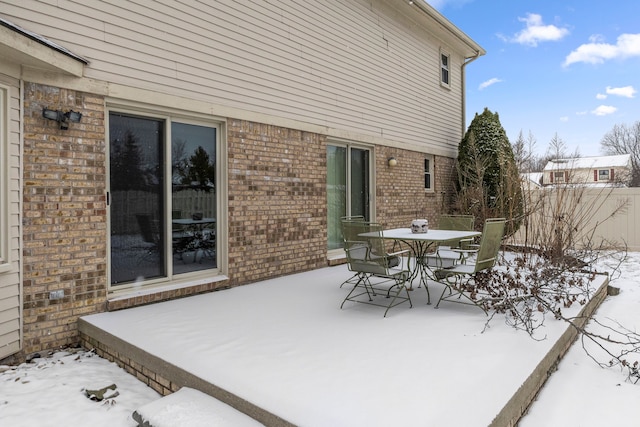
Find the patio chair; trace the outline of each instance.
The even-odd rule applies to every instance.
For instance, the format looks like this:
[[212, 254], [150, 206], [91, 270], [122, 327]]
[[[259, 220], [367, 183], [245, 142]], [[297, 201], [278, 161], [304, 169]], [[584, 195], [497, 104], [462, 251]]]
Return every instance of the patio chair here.
[[445, 287], [435, 307], [439, 307], [440, 302], [444, 301], [448, 301], [478, 306], [488, 315], [485, 305], [485, 300], [476, 294], [475, 283], [475, 278], [477, 273], [482, 271], [491, 269], [494, 265], [500, 248], [502, 239], [504, 235], [505, 223], [505, 218], [492, 218], [485, 221], [478, 251], [474, 262], [470, 262], [465, 264], [460, 263], [449, 268], [439, 269], [435, 271], [435, 276], [438, 282], [444, 285]]
[[[346, 242], [351, 241], [353, 242], [362, 240], [362, 238], [358, 235], [365, 232], [371, 231], [371, 223], [365, 220], [363, 216], [346, 216], [341, 218], [341, 228], [343, 236], [343, 240], [346, 248]], [[400, 263], [399, 257], [395, 256], [389, 256], [389, 267], [397, 267]], [[358, 283], [358, 274], [356, 273], [350, 278], [343, 282], [340, 286], [341, 287], [348, 283], [353, 284]]]
[[343, 301], [341, 307], [348, 301], [385, 307], [384, 318], [389, 309], [407, 301], [412, 308], [412, 304], [406, 283], [410, 275], [409, 271], [400, 260], [398, 265], [392, 266], [392, 260], [396, 259], [401, 260], [401, 255], [408, 254], [408, 250], [387, 254], [385, 246], [385, 241], [382, 236], [382, 227], [378, 224], [363, 221], [356, 225], [362, 229], [361, 233], [368, 233], [366, 237], [359, 235], [357, 240], [345, 240], [345, 249], [349, 270], [355, 273], [353, 278], [344, 283], [352, 283], [353, 287]]
[[[451, 267], [458, 263], [465, 263], [469, 255], [478, 249], [477, 245], [474, 245], [472, 239], [448, 241], [441, 244], [431, 253], [424, 257], [424, 264], [432, 268], [446, 268]], [[456, 230], [469, 231], [474, 229], [475, 216], [470, 215], [450, 215], [446, 214], [439, 217], [438, 222], [438, 229], [445, 230]]]
[[136, 220], [144, 243], [146, 243], [145, 247], [146, 251], [143, 258], [155, 257], [160, 255], [163, 251], [162, 236], [161, 234], [159, 220], [155, 219], [149, 214], [135, 214]]

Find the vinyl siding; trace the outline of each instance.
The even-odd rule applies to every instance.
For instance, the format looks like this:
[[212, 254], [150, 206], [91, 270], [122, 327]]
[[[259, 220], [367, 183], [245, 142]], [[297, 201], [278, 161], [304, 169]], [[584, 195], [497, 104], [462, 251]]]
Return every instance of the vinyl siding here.
[[[4, 265], [0, 271], [0, 359], [15, 353], [21, 349], [21, 307], [19, 262], [20, 250], [19, 240], [20, 229], [20, 149], [19, 120], [20, 116], [19, 89], [19, 81], [4, 74], [6, 64], [0, 67], [0, 89], [8, 92], [8, 115], [3, 112], [4, 107], [0, 107], [0, 120], [7, 118], [8, 139], [0, 144], [0, 149], [6, 149], [0, 157], [0, 160], [7, 169], [4, 175], [7, 179], [6, 209], [7, 215], [7, 236], [0, 236], [8, 242], [8, 265]], [[7, 152], [6, 163], [4, 157], [4, 152]], [[11, 71], [19, 72], [19, 68]], [[6, 143], [6, 147], [1, 146]]]
[[[84, 74], [89, 78], [197, 100], [279, 118], [325, 127], [328, 133], [339, 131], [361, 139], [373, 137], [401, 145], [422, 146], [426, 151], [452, 154], [461, 138], [462, 121], [461, 66], [464, 60], [453, 39], [446, 42], [435, 37], [442, 29], [428, 30], [423, 15], [401, 0], [346, 1], [332, 0], [309, 1], [287, 0], [267, 2], [143, 0], [123, 2], [117, 0], [55, 1], [0, 1], [3, 16], [66, 47], [89, 61]], [[444, 48], [450, 55], [451, 88], [440, 87], [439, 48]]]

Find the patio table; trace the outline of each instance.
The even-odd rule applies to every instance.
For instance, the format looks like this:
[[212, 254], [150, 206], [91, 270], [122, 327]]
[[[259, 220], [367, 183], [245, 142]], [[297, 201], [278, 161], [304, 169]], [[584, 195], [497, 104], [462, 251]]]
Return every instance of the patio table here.
[[[423, 283], [427, 287], [427, 279], [432, 278], [429, 266], [425, 263], [424, 258], [429, 252], [432, 246], [453, 240], [460, 240], [472, 238], [481, 235], [480, 231], [443, 230], [431, 229], [425, 233], [412, 233], [411, 228], [397, 228], [393, 229], [382, 230], [382, 238], [392, 240], [403, 243], [409, 247], [415, 260], [414, 268], [412, 269], [410, 278], [411, 282], [419, 275], [420, 277], [420, 287]], [[368, 233], [361, 234], [365, 237]]]
[[[178, 233], [174, 233], [174, 245], [179, 253], [192, 249], [197, 253], [198, 251], [202, 250], [206, 253], [210, 249], [211, 243], [208, 241], [211, 239], [211, 235], [206, 235], [205, 228], [216, 223], [216, 218], [202, 218], [200, 219], [184, 218], [172, 219], [172, 224], [184, 227], [186, 232]], [[194, 255], [194, 263], [197, 257]]]

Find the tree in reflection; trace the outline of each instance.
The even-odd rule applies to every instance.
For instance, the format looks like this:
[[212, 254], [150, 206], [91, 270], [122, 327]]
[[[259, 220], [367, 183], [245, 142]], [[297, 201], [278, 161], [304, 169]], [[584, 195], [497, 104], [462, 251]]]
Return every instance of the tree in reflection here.
[[173, 156], [173, 160], [174, 176], [177, 176], [178, 184], [184, 188], [189, 188], [207, 191], [211, 191], [214, 187], [215, 181], [215, 167], [205, 149], [200, 145], [187, 160], [184, 154], [184, 143], [180, 141], [175, 145]]
[[145, 174], [142, 168], [142, 157], [138, 143], [138, 139], [130, 129], [126, 129], [123, 139], [115, 139], [112, 143], [113, 148], [111, 149], [110, 164], [111, 171], [110, 175], [112, 191], [121, 190], [145, 190], [148, 186], [147, 179], [145, 179]]

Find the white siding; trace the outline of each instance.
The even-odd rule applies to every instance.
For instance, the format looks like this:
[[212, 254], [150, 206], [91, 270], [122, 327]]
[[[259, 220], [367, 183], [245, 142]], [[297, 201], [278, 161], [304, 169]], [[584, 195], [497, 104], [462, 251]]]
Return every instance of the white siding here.
[[[4, 266], [0, 270], [0, 359], [17, 352], [21, 347], [21, 307], [19, 262], [20, 250], [19, 244], [20, 228], [20, 148], [19, 121], [20, 117], [19, 86], [18, 80], [10, 77], [3, 73], [4, 66], [0, 66], [0, 89], [8, 95], [8, 115], [4, 112], [5, 106], [0, 106], [0, 118], [3, 122], [0, 129], [7, 125], [7, 141], [0, 141], [0, 150], [4, 150], [0, 156], [3, 166], [7, 168], [2, 178], [7, 179], [6, 185], [7, 189], [5, 211], [7, 215], [7, 236], [0, 236], [7, 244], [9, 264]], [[6, 162], [4, 157], [7, 153]]]
[[[5, 18], [58, 43], [90, 61], [84, 73], [90, 78], [203, 101], [284, 119], [298, 121], [359, 136], [380, 138], [397, 143], [424, 146], [426, 151], [452, 154], [460, 140], [462, 125], [461, 67], [464, 57], [456, 48], [454, 38], [448, 46], [434, 36], [443, 30], [435, 23], [433, 32], [427, 31], [424, 14], [400, 0], [317, 0], [276, 0], [268, 2], [144, 0], [123, 1], [119, 0], [47, 1], [0, 0], [2, 14]], [[451, 90], [439, 85], [439, 48], [444, 48], [451, 56]]]

